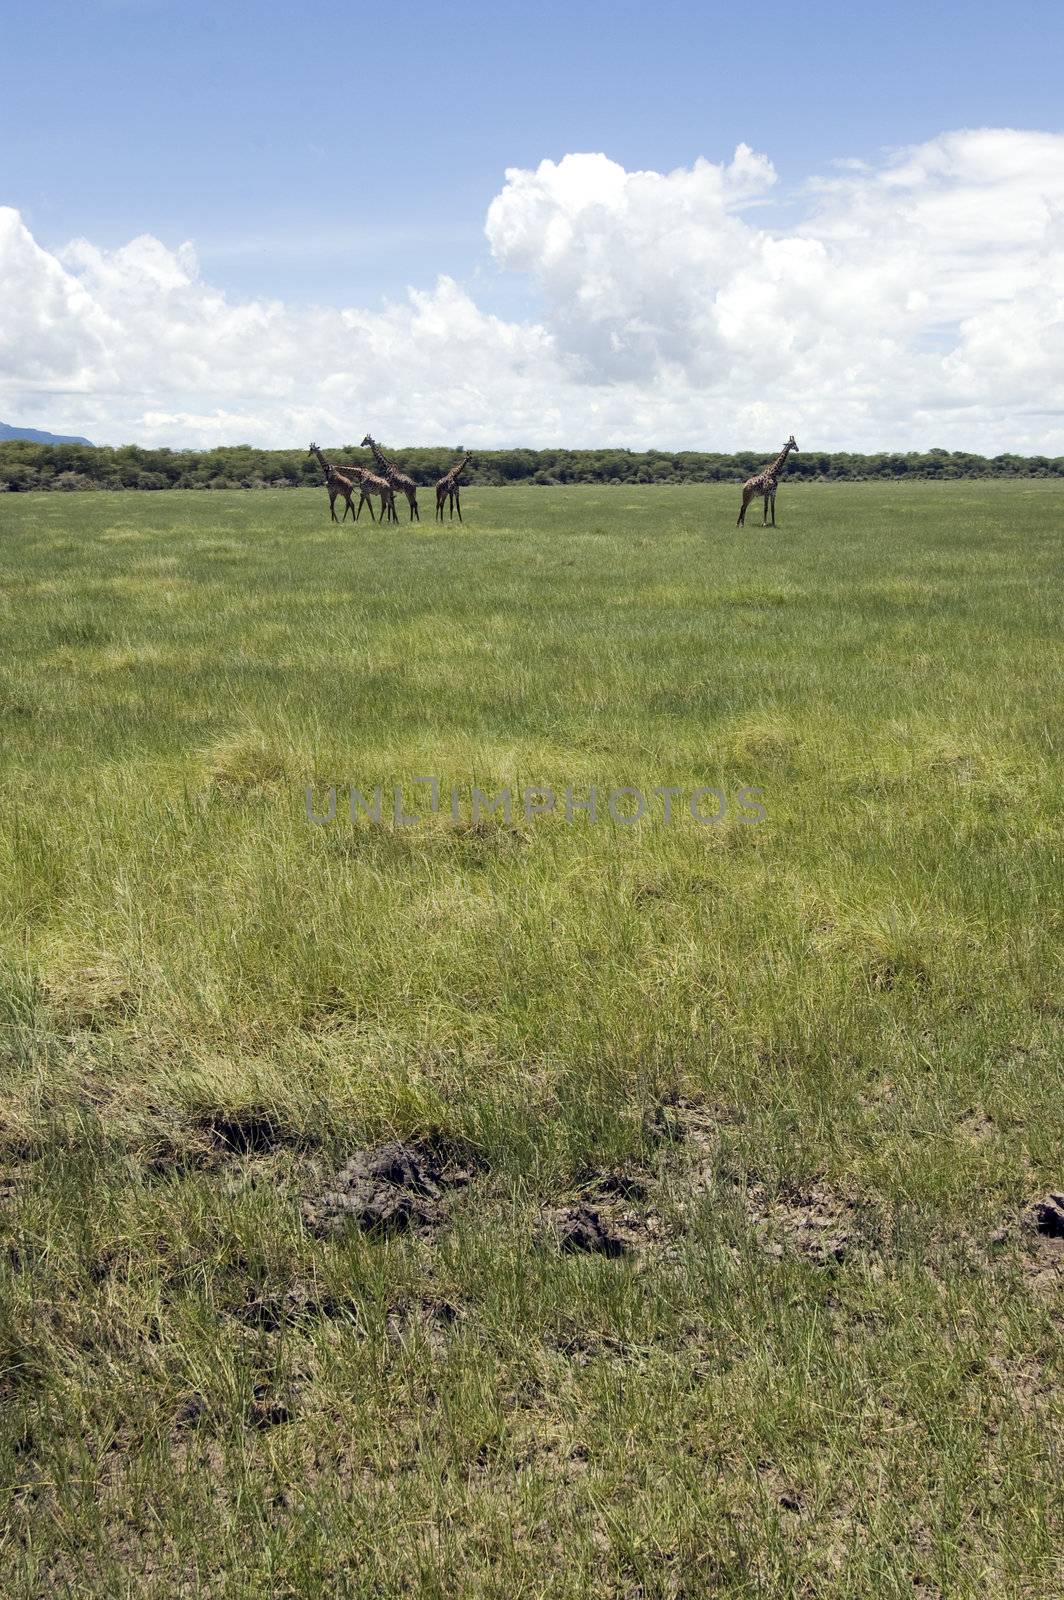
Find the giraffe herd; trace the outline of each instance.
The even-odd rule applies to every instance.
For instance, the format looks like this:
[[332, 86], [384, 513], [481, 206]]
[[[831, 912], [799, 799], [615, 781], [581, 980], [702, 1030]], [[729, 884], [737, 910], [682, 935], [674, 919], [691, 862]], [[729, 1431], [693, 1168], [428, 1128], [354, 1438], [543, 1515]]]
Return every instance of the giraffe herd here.
[[[318, 445], [312, 442], [307, 453], [317, 458], [324, 472], [332, 521], [345, 521], [349, 510], [357, 522], [364, 502], [369, 506], [371, 520], [375, 520], [372, 503], [374, 496], [380, 500], [380, 520], [398, 521], [394, 497], [397, 490], [407, 498], [411, 521], [420, 520], [415, 481], [384, 455], [378, 443], [367, 432], [361, 447], [371, 449], [378, 472], [374, 473], [356, 464], [335, 465], [327, 460]], [[462, 519], [460, 500], [460, 477], [474, 459], [468, 452], [461, 461], [454, 464], [436, 484], [436, 519], [443, 521], [443, 502], [448, 500], [451, 519], [456, 508], [460, 523]], [[335, 501], [341, 494], [346, 502], [343, 518], [336, 518]], [[357, 489], [360, 496], [356, 510], [352, 503], [352, 497]]]
[[[394, 497], [397, 490], [406, 496], [410, 510], [410, 521], [420, 520], [415, 481], [384, 455], [378, 443], [367, 432], [361, 447], [371, 449], [379, 475], [356, 464], [334, 465], [328, 462], [317, 444], [311, 443], [308, 454], [316, 456], [324, 471], [332, 521], [345, 521], [349, 510], [357, 521], [364, 503], [369, 505], [370, 517], [374, 520], [372, 497], [380, 499], [380, 520], [398, 521]], [[769, 526], [769, 511], [771, 507], [771, 526], [776, 527], [775, 506], [778, 479], [792, 450], [799, 453], [793, 433], [777, 457], [743, 484], [741, 506], [736, 526], [744, 526], [748, 502], [761, 495], [763, 501], [763, 527]], [[461, 461], [454, 464], [436, 483], [436, 518], [442, 522], [444, 500], [448, 502], [451, 519], [456, 508], [461, 523], [460, 478], [473, 459], [468, 452]], [[335, 501], [342, 494], [346, 502], [343, 519], [336, 518]], [[357, 510], [351, 504], [356, 487], [360, 494]]]

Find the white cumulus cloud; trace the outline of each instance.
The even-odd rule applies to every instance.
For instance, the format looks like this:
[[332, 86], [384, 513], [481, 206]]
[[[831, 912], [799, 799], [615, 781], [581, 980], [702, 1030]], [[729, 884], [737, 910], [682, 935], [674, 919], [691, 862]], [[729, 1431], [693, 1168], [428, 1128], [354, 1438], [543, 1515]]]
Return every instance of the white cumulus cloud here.
[[431, 291], [409, 291], [381, 312], [340, 305], [308, 309], [266, 299], [235, 300], [203, 279], [191, 243], [173, 251], [147, 235], [109, 252], [80, 239], [55, 254], [41, 249], [15, 211], [0, 207], [0, 416], [115, 442], [293, 444], [313, 434], [338, 440], [373, 429], [393, 441], [735, 448], [771, 446], [793, 430], [806, 448], [926, 448], [931, 445], [1064, 453], [1064, 136], [993, 128], [949, 133], [873, 163], [841, 160], [806, 185], [778, 223], [777, 176], [769, 159], [742, 144], [728, 163], [702, 160], [667, 174], [627, 170], [601, 154], [576, 154], [511, 171], [487, 209], [486, 237], [498, 267], [525, 276], [538, 305], [537, 320], [507, 321], [486, 312], [452, 278], [440, 277]]

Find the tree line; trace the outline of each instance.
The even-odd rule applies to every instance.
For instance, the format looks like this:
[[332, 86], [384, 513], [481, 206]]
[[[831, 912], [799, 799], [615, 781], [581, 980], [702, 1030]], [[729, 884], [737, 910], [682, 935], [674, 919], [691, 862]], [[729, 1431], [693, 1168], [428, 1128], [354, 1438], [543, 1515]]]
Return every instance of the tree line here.
[[[63, 444], [50, 446], [12, 440], [0, 444], [0, 492], [105, 490], [224, 489], [266, 489], [317, 486], [323, 482], [320, 466], [304, 449], [268, 450], [239, 445], [198, 451], [126, 446], [116, 448]], [[618, 448], [580, 450], [554, 449], [478, 450], [465, 478], [468, 483], [483, 485], [635, 484], [737, 482], [762, 469], [771, 452], [632, 451]], [[786, 475], [788, 480], [841, 481], [1007, 477], [1064, 477], [1064, 457], [999, 455], [989, 458], [969, 452], [934, 449], [925, 452], [865, 454], [807, 451], [789, 459]], [[464, 453], [463, 446], [387, 448], [388, 457], [425, 487], [434, 483]], [[372, 462], [369, 452], [347, 444], [326, 448], [326, 457], [336, 462]]]

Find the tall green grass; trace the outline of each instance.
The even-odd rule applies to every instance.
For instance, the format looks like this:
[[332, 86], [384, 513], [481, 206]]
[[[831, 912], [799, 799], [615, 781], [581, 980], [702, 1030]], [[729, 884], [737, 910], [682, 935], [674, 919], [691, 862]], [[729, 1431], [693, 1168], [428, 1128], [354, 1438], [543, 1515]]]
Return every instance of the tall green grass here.
[[[8, 496], [0, 502], [0, 1136], [8, 1190], [0, 1361], [8, 1404], [0, 1459], [17, 1493], [5, 1545], [10, 1593], [186, 1593], [572, 1595], [1049, 1593], [1054, 1526], [1053, 1273], [1035, 1273], [1016, 1220], [1035, 1195], [1061, 1183], [1059, 487], [967, 484], [783, 486], [776, 530], [736, 529], [733, 489], [469, 490], [465, 524], [332, 527], [324, 493]], [[297, 1204], [353, 1147], [390, 1135], [446, 1141], [474, 1155], [479, 1176], [432, 1241], [312, 1240]], [[659, 1243], [632, 1262], [568, 1260], [541, 1241], [541, 1208], [615, 1166], [647, 1172], [660, 1216]], [[820, 1185], [878, 1218], [868, 1245], [834, 1267], [767, 1250], [739, 1196], [755, 1183], [784, 1198]], [[661, 800], [633, 827], [610, 819], [603, 798], [618, 787], [760, 789], [765, 822], [664, 820]], [[600, 820], [552, 814], [471, 821], [471, 786], [601, 790]], [[324, 1282], [345, 1312], [250, 1328], [241, 1311], [255, 1296]], [[220, 1117], [265, 1117], [275, 1152], [216, 1162], [206, 1130]], [[406, 829], [389, 822], [390, 792], [428, 774], [463, 799]], [[284, 1426], [255, 1428], [249, 1395], [299, 1381], [301, 1400]], [[675, 1101], [699, 1104], [703, 1139], [661, 1139]], [[382, 824], [347, 817], [345, 792], [383, 786]], [[339, 790], [335, 823], [308, 822], [306, 787]], [[200, 1396], [194, 1429], [178, 1422], [187, 1394]]]

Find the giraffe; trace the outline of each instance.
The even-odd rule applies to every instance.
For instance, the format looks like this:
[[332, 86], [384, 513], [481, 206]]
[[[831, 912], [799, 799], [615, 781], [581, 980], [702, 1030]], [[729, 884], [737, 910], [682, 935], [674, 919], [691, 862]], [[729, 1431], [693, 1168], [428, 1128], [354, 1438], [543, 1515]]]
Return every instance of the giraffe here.
[[[363, 503], [368, 503], [371, 519], [375, 521], [370, 495], [379, 496], [381, 500], [381, 520], [384, 520], [386, 509], [390, 509], [394, 518], [394, 498], [389, 483], [360, 467], [351, 467], [341, 470], [329, 463], [317, 445], [312, 443], [307, 453], [317, 457], [326, 475], [326, 484], [329, 492], [332, 521], [345, 521], [349, 510], [356, 522], [359, 518]], [[339, 494], [343, 494], [346, 501], [345, 511], [342, 520], [335, 517], [335, 500]], [[357, 511], [352, 504], [352, 493], [357, 486], [361, 490]]]
[[362, 441], [362, 447], [371, 449], [377, 466], [382, 475], [386, 477], [393, 490], [399, 490], [406, 496], [410, 509], [410, 520], [421, 520], [417, 501], [417, 486], [412, 478], [405, 474], [384, 456], [378, 445], [368, 433]]
[[363, 503], [367, 504], [373, 521], [373, 510], [371, 497], [380, 497], [380, 520], [383, 524], [384, 520], [397, 521], [394, 503], [394, 492], [387, 480], [359, 466], [355, 466], [347, 469], [353, 475], [360, 490], [360, 498], [355, 517], [357, 522]]
[[[340, 472], [326, 460], [319, 447], [312, 441], [308, 451], [308, 456], [316, 456], [325, 474], [327, 488], [329, 495], [331, 518], [334, 522], [345, 520], [349, 510], [354, 514], [352, 503], [352, 493], [355, 486], [351, 479]], [[335, 500], [340, 493], [344, 496], [346, 503], [343, 519], [337, 519], [335, 513]]]
[[768, 510], [771, 502], [772, 518], [771, 526], [775, 526], [775, 504], [778, 476], [784, 466], [790, 451], [799, 451], [792, 433], [778, 457], [758, 474], [747, 480], [743, 485], [741, 509], [736, 526], [744, 525], [747, 506], [751, 499], [760, 494], [763, 498], [763, 527], [768, 526]]
[[443, 504], [445, 499], [449, 499], [449, 513], [453, 521], [454, 510], [457, 506], [460, 523], [462, 519], [460, 503], [460, 488], [459, 479], [466, 468], [472, 461], [472, 455], [467, 453], [463, 460], [453, 465], [445, 475], [438, 480], [435, 487], [436, 497], [436, 514], [437, 520], [443, 521]]
[[381, 497], [381, 520], [398, 521], [394, 504], [394, 490], [390, 481], [358, 464], [341, 464], [340, 471], [351, 476], [357, 485], [368, 485], [359, 503], [359, 512], [363, 503], [371, 495]]

